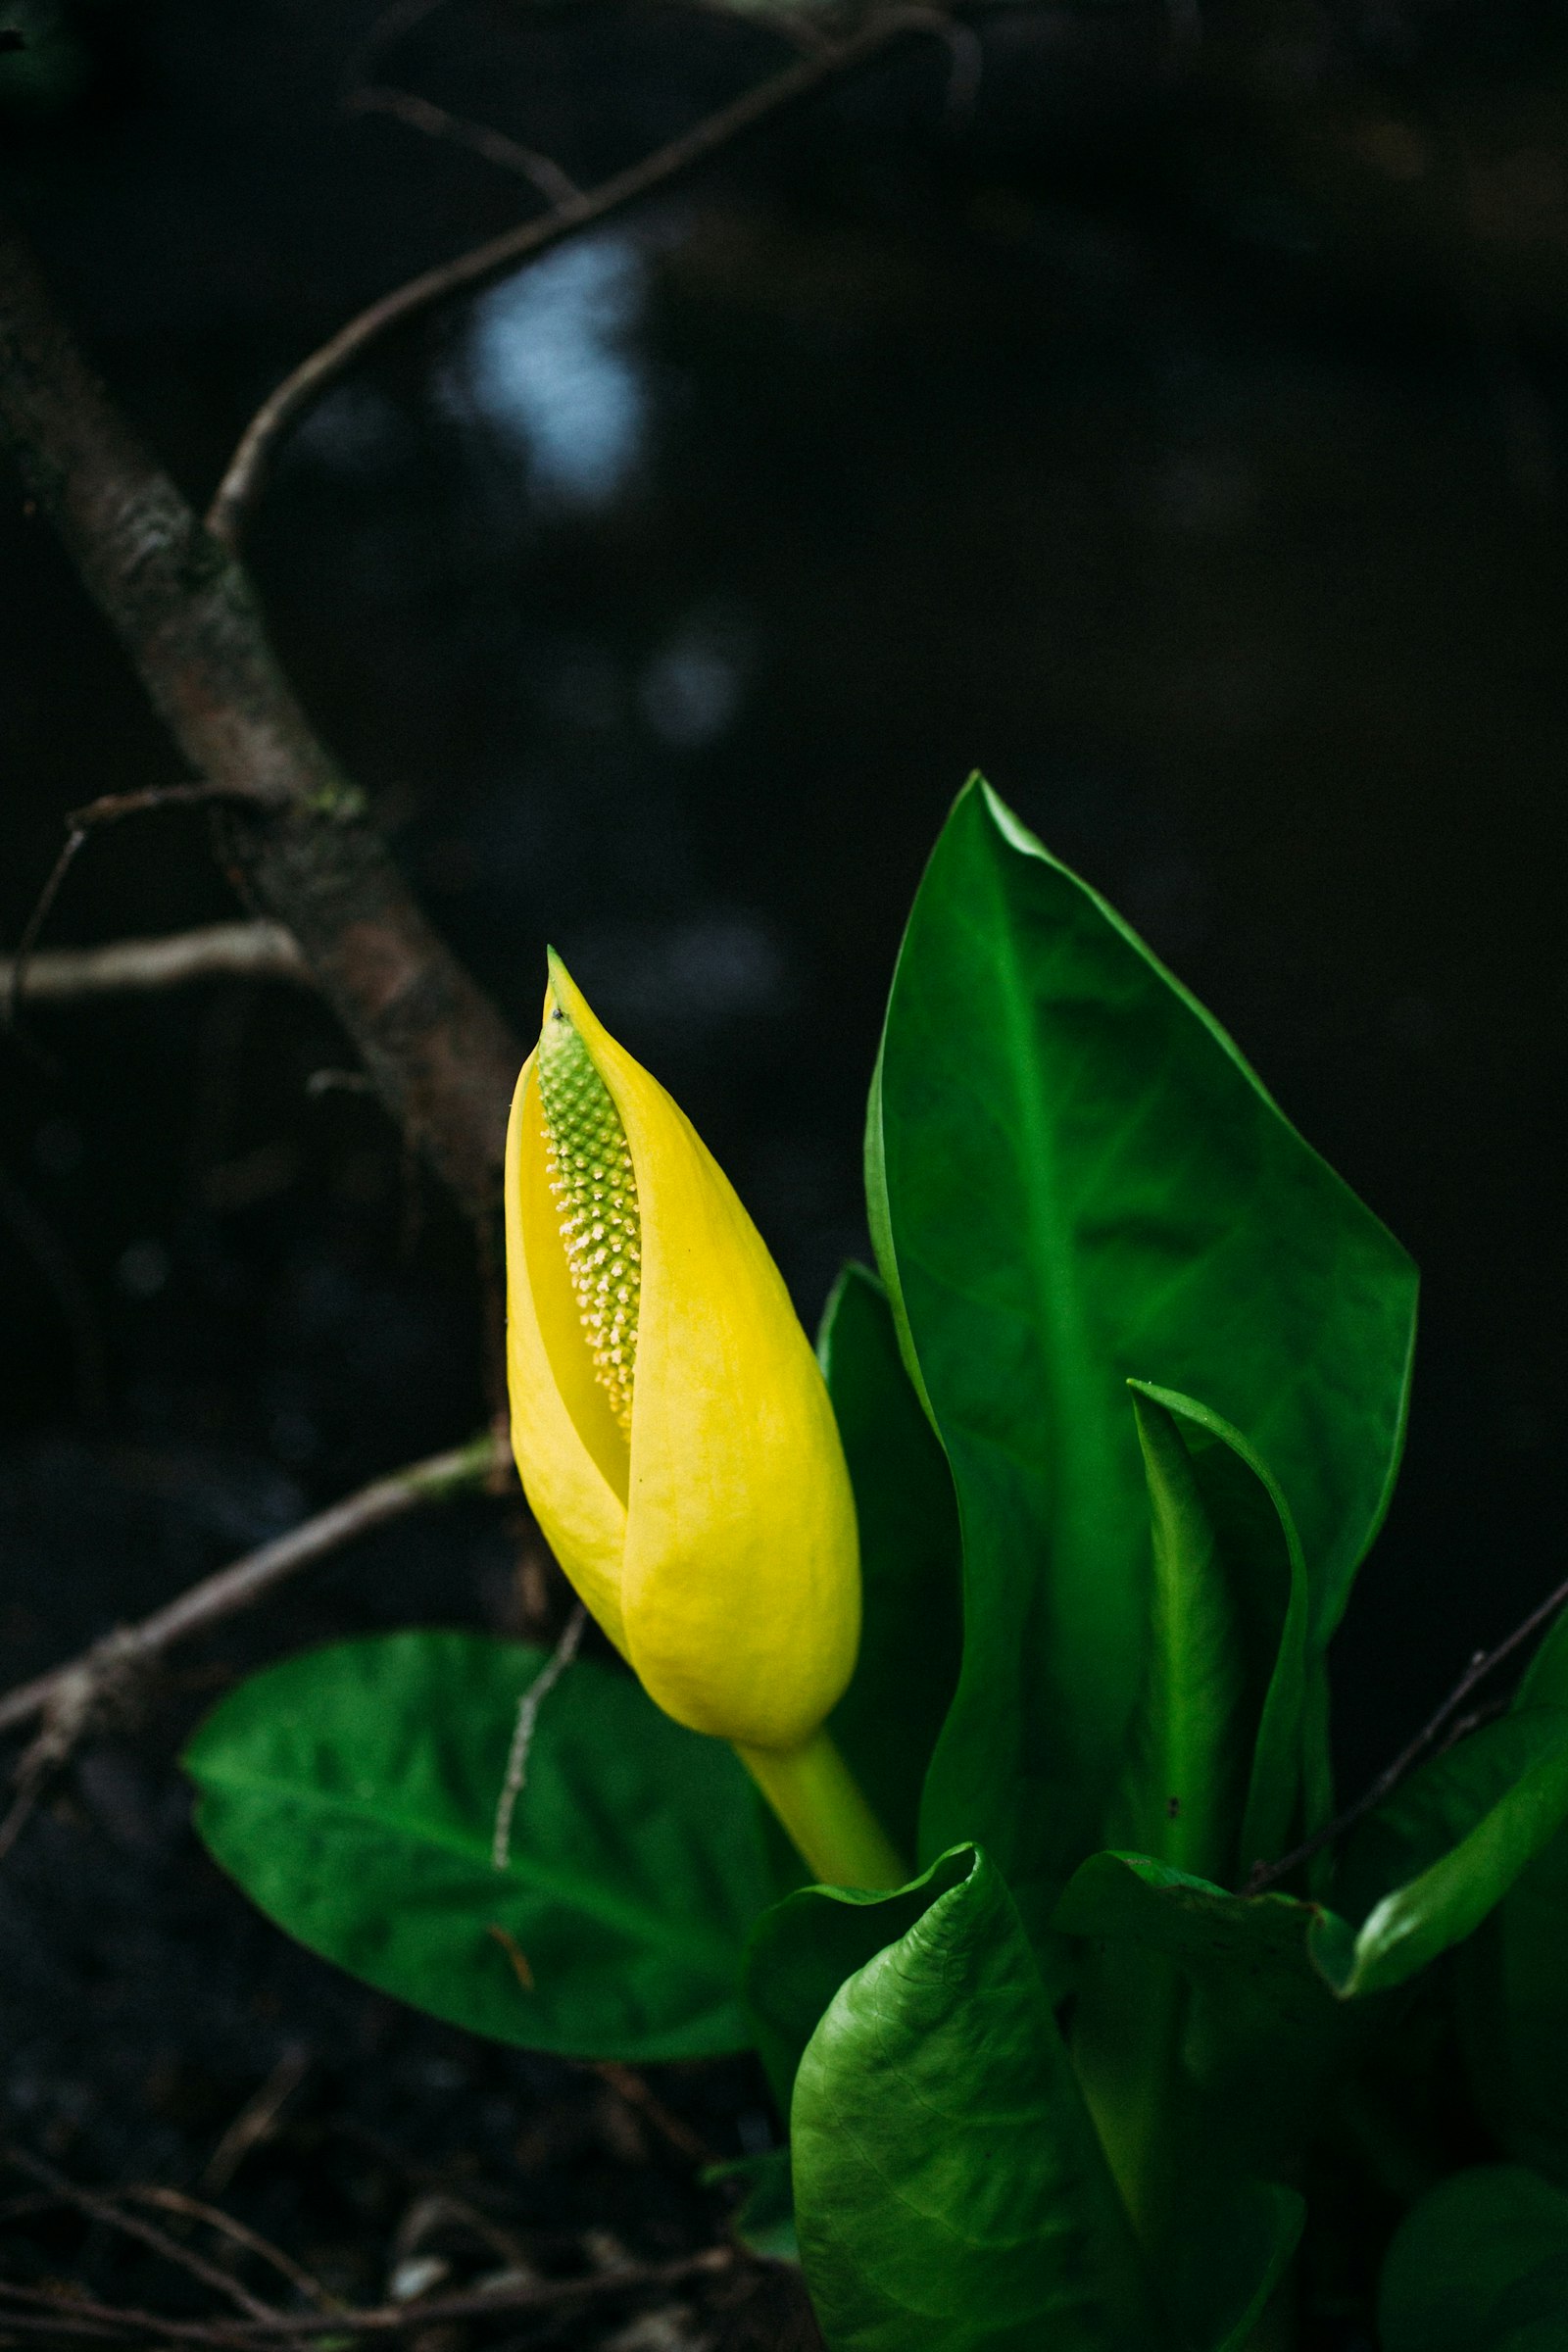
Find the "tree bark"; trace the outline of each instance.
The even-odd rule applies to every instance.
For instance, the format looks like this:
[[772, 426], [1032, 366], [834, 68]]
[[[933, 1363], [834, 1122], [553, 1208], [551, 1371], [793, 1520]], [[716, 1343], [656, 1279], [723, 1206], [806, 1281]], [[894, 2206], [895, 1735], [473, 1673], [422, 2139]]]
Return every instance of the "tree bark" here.
[[392, 1110], [471, 1217], [488, 1219], [496, 1201], [510, 1095], [523, 1053], [497, 1010], [429, 925], [352, 785], [316, 734], [273, 655], [252, 583], [120, 416], [57, 314], [32, 257], [16, 231], [0, 223], [0, 428], [13, 449], [26, 489], [57, 527], [89, 591], [122, 639], [181, 754], [225, 805], [220, 828], [222, 857], [250, 906], [286, 926]]

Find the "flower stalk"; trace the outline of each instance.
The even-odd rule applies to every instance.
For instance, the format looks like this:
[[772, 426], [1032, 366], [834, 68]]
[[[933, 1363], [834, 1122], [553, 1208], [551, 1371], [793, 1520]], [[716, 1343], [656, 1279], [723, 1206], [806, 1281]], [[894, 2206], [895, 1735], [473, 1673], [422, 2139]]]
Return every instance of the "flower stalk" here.
[[800, 1749], [782, 1752], [736, 1746], [739, 1756], [801, 1855], [821, 1884], [888, 1892], [905, 1885], [913, 1872], [893, 1846], [827, 1730], [821, 1728]]

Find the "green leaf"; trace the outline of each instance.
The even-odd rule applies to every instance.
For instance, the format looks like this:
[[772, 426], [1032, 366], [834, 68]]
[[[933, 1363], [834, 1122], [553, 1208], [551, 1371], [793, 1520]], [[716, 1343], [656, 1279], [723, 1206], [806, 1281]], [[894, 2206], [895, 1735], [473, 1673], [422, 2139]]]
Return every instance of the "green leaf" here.
[[[1166, 1951], [1192, 1974], [1231, 1967], [1239, 1974], [1222, 2006], [1237, 2031], [1257, 2000], [1295, 2033], [1306, 2020], [1299, 2006], [1302, 1961], [1307, 1959], [1339, 2000], [1348, 2001], [1396, 1986], [1474, 1931], [1568, 1812], [1568, 1711], [1541, 1708], [1492, 1737], [1481, 1735], [1443, 1757], [1385, 1809], [1376, 1826], [1373, 1849], [1418, 1864], [1459, 1824], [1467, 1834], [1376, 1901], [1358, 1932], [1323, 1906], [1275, 1895], [1235, 1896], [1148, 1857], [1099, 1854], [1081, 1866], [1059, 1902], [1054, 1922], [1058, 1931], [1080, 1936], [1123, 1937]], [[1367, 1884], [1364, 1859], [1348, 1874], [1350, 1891]]]
[[978, 1852], [958, 1881], [937, 1896], [895, 1944], [877, 1953], [841, 1987], [809, 2040], [798, 2074], [791, 2116], [797, 2219], [806, 2276], [830, 2352], [1150, 2352], [1168, 2339], [1152, 2309], [1143, 2267], [1080, 2095], [1023, 1928], [999, 1872]]
[[856, 1675], [829, 1727], [896, 1848], [914, 1854], [924, 1777], [957, 1680], [961, 1641], [958, 1528], [951, 1473], [901, 1361], [892, 1314], [882, 1286], [866, 1269], [851, 1264], [842, 1274], [825, 1311], [818, 1347], [851, 1472], [859, 1526], [863, 1592], [862, 1638]]
[[1568, 2352], [1568, 2198], [1524, 2167], [1498, 2165], [1463, 2172], [1434, 2188], [1405, 2218], [1387, 2258], [1379, 2294], [1379, 2329], [1383, 2352]]
[[1416, 1284], [1407, 1256], [1281, 1115], [1227, 1037], [1099, 897], [1052, 858], [978, 781], [960, 796], [918, 892], [894, 982], [867, 1127], [867, 1188], [873, 1234], [908, 1366], [952, 1463], [964, 1541], [965, 1650], [959, 1689], [927, 1782], [925, 1850], [974, 1836], [999, 1858], [1033, 1927], [1098, 1832], [1140, 1685], [1148, 1608], [1147, 1504], [1125, 1381], [1151, 1378], [1206, 1400], [1271, 1464], [1299, 1532], [1311, 1587], [1312, 1640], [1325, 1640], [1387, 1502], [1401, 1440]]
[[1350, 1918], [1365, 1918], [1389, 1892], [1419, 1876], [1470, 1834], [1525, 1774], [1558, 1748], [1568, 1712], [1558, 1706], [1521, 1708], [1470, 1734], [1421, 1766], [1352, 1833], [1335, 1869], [1333, 1887], [1335, 1907]]
[[1253, 2330], [1300, 2239], [1307, 2213], [1300, 2194], [1277, 2182], [1218, 2178], [1200, 2156], [1190, 2164], [1185, 2179], [1186, 2192], [1161, 2251], [1163, 2282], [1170, 2307], [1178, 2314], [1185, 2341], [1206, 2352], [1243, 2352], [1254, 2343]]
[[937, 1860], [906, 1889], [888, 1895], [820, 1886], [802, 1888], [773, 1905], [757, 1923], [745, 1961], [744, 1989], [756, 2042], [782, 2113], [788, 2114], [800, 2058], [821, 2018], [844, 1982], [881, 1950], [898, 1941], [941, 1893], [965, 1879], [973, 1864], [973, 1848], [962, 1845]]
[[1314, 1937], [1312, 1953], [1339, 1996], [1348, 1998], [1396, 1985], [1475, 1931], [1568, 1816], [1568, 1710], [1540, 1710], [1539, 1738], [1529, 1742], [1534, 1757], [1460, 1840], [1417, 1876], [1379, 1900], [1358, 1930], [1350, 1955]]
[[[1560, 1826], [1523, 1872], [1466, 1954], [1461, 1976], [1461, 2012], [1472, 2083], [1483, 2111], [1505, 2148], [1568, 2184], [1568, 1831]], [[1519, 1714], [1568, 1708], [1568, 1617], [1559, 1617], [1532, 1663], [1515, 1702]]]
[[1126, 1838], [1182, 1870], [1211, 1879], [1226, 1875], [1232, 1861], [1250, 1742], [1241, 1640], [1218, 1539], [1173, 1413], [1135, 1385], [1132, 1398], [1149, 1493], [1152, 1566], [1152, 1622], [1146, 1680], [1135, 1719], [1133, 1788]]
[[577, 1660], [540, 1707], [505, 1871], [492, 1867], [492, 1831], [520, 1697], [545, 1663], [541, 1651], [463, 1632], [410, 1632], [356, 1641], [294, 1657], [251, 1678], [204, 1722], [183, 1759], [198, 1788], [197, 1826], [214, 1855], [278, 1926], [356, 1976], [443, 2019], [501, 2040], [575, 2056], [640, 2061], [700, 2057], [747, 2047], [751, 2033], [737, 1998], [746, 1933], [766, 1892], [750, 1784], [728, 1747], [677, 1727], [620, 1671]]
[[1082, 1864], [1057, 1906], [1057, 1927], [1094, 1940], [1074, 2022], [1072, 2056], [1184, 2341], [1215, 2352], [1244, 2343], [1296, 2247], [1305, 2214], [1300, 2198], [1269, 2176], [1298, 2167], [1326, 2076], [1345, 2038], [1344, 2019], [1310, 1965], [1305, 1947], [1317, 1908], [1285, 1896], [1240, 1897], [1150, 1858], [1104, 1853]]
[[1266, 1467], [1239, 1433], [1199, 1401], [1133, 1381], [1133, 1402], [1149, 1492], [1153, 1570], [1152, 1631], [1134, 1741], [1135, 1783], [1126, 1841], [1200, 1878], [1221, 1879], [1281, 1849], [1297, 1812], [1300, 1788], [1306, 1589], [1299, 1547], [1283, 1496]]
[[1312, 1938], [1348, 1950], [1350, 1931], [1319, 1905], [1277, 1894], [1239, 1896], [1147, 1857], [1102, 1852], [1080, 1866], [1056, 1906], [1056, 1930], [1109, 1946], [1124, 1944], [1168, 1958], [1194, 1989], [1182, 2035], [1182, 2066], [1193, 2094], [1205, 2103], [1208, 2132], [1227, 2144], [1229, 2165], [1238, 2173], [1268, 2173], [1297, 2161], [1304, 2123], [1344, 2040], [1345, 2020], [1312, 1960]]

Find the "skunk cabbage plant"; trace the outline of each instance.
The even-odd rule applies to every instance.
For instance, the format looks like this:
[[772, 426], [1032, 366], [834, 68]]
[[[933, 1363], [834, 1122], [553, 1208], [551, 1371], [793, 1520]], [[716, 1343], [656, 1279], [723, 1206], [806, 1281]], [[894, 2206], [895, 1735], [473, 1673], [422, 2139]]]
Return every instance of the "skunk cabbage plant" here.
[[[865, 1187], [876, 1267], [845, 1271], [812, 1352], [750, 1216], [676, 1104], [602, 1027], [558, 960], [514, 1108], [506, 1187], [513, 1441], [528, 1501], [605, 1642], [572, 1662], [466, 1631], [423, 1630], [338, 1644], [263, 1672], [218, 1706], [187, 1754], [209, 1847], [283, 1929], [373, 1984], [482, 2034], [583, 2058], [638, 2063], [756, 2050], [778, 2102], [779, 2146], [752, 2163], [773, 2251], [798, 2254], [830, 2352], [1224, 2352], [1328, 2339], [1323, 2312], [1359, 2292], [1387, 2352], [1542, 2352], [1568, 2339], [1568, 1645], [1549, 1634], [1510, 1712], [1443, 1749], [1340, 1836], [1329, 1767], [1326, 1649], [1389, 1502], [1404, 1431], [1417, 1284], [1407, 1255], [1285, 1118], [1223, 1031], [1114, 914], [976, 779], [959, 798], [923, 878], [898, 962], [869, 1100]], [[520, 1705], [532, 1739], [507, 1836], [497, 1835]]]

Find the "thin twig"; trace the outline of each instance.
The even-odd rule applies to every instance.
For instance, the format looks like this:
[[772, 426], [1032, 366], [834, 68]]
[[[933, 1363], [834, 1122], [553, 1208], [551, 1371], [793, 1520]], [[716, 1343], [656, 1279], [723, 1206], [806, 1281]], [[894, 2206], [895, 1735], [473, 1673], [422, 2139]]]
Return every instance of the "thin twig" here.
[[40, 2310], [16, 2309], [0, 2304], [0, 2329], [7, 2338], [21, 2332], [40, 2335], [58, 2346], [64, 2338], [113, 2342], [123, 2341], [123, 2331], [118, 2325], [90, 2316], [69, 2317], [65, 2315], [81, 2309], [76, 2298], [19, 2287], [0, 2280], [0, 2296], [20, 2298], [28, 2303], [45, 2307]]
[[421, 2188], [404, 2210], [393, 2238], [392, 2251], [399, 2261], [424, 2252], [430, 2238], [452, 2224], [512, 2272], [520, 2276], [534, 2270], [529, 2253], [515, 2235], [449, 2188]]
[[446, 4], [446, 0], [393, 0], [391, 4], [372, 23], [364, 38], [351, 53], [344, 70], [344, 86], [349, 91], [374, 78], [378, 63], [390, 47], [401, 40]]
[[1253, 1867], [1244, 1891], [1250, 1895], [1265, 1892], [1342, 1837], [1384, 1802], [1398, 1788], [1435, 1743], [1474, 1690], [1568, 1604], [1567, 1580], [1544, 1598], [1502, 1642], [1490, 1651], [1476, 1651], [1450, 1693], [1402, 1750], [1356, 1800], [1298, 1847], [1275, 1862]]
[[250, 2150], [270, 2136], [280, 2114], [307, 2075], [310, 2061], [299, 2047], [285, 2051], [268, 2077], [224, 2129], [200, 2178], [200, 2187], [215, 2193], [226, 2187]]
[[[39, 2334], [51, 2328], [58, 2339], [61, 2334], [120, 2342], [142, 2336], [161, 2346], [172, 2341], [221, 2347], [233, 2341], [224, 2323], [172, 2320], [136, 2307], [108, 2305], [71, 2289], [58, 2291], [27, 2286], [0, 2279], [0, 2327], [24, 2328]], [[26, 2307], [21, 2312], [7, 2307], [14, 2302]], [[318, 2336], [322, 2323], [315, 2322]]]
[[150, 2186], [126, 2188], [122, 2197], [151, 2205], [200, 2223], [269, 2265], [325, 2312], [337, 2309], [337, 2302], [319, 2281], [281, 2249], [220, 2209], [172, 2188]]
[[233, 792], [203, 782], [147, 788], [126, 794], [104, 796], [67, 815], [67, 839], [35, 902], [15, 954], [7, 967], [7, 984], [3, 1001], [6, 1020], [14, 1023], [36, 943], [66, 877], [77, 855], [94, 833], [122, 819], [169, 807], [200, 805], [236, 797]]
[[378, 1480], [229, 1566], [206, 1578], [137, 1623], [115, 1634], [76, 1658], [0, 1696], [0, 1734], [44, 1715], [92, 1714], [106, 1686], [122, 1680], [128, 1662], [146, 1663], [182, 1641], [249, 1607], [289, 1577], [348, 1542], [417, 1507], [460, 1492], [482, 1489], [506, 1472], [510, 1460], [504, 1441], [488, 1431], [464, 1446], [423, 1460]]
[[[716, 2275], [735, 2266], [738, 2256], [726, 2245], [660, 2265], [637, 2266], [567, 2280], [524, 2280], [439, 2297], [427, 2296], [407, 2304], [378, 2306], [332, 2315], [330, 2333], [383, 2334], [481, 2319], [497, 2311], [557, 2312], [577, 2302], [621, 2294], [661, 2290], [700, 2277]], [[223, 2324], [227, 2337], [234, 2342], [258, 2343], [272, 2340], [277, 2330], [271, 2324], [237, 2322]], [[307, 2332], [298, 2320], [287, 2323], [297, 2335]], [[318, 2337], [324, 2331], [320, 2322], [310, 2331]]]
[[365, 309], [299, 365], [257, 411], [241, 438], [208, 512], [208, 528], [224, 547], [235, 548], [276, 444], [307, 409], [383, 334], [459, 292], [479, 287], [571, 234], [683, 175], [767, 120], [875, 57], [897, 40], [916, 32], [947, 34], [949, 18], [937, 8], [898, 7], [880, 12], [860, 30], [754, 86], [662, 147], [569, 200], [412, 279]]
[[527, 180], [550, 206], [558, 208], [582, 201], [583, 191], [550, 156], [525, 146], [490, 126], [457, 115], [416, 94], [389, 85], [368, 83], [351, 92], [344, 100], [345, 111], [352, 115], [381, 114], [424, 135], [466, 148], [498, 168]]
[[251, 2320], [270, 2324], [285, 2316], [254, 2294], [228, 2273], [173, 2239], [156, 2226], [122, 2210], [116, 2199], [78, 2187], [45, 2162], [12, 2146], [5, 2150], [5, 2161], [50, 2192], [57, 2200], [89, 2218], [142, 2243], [165, 2260], [227, 2298]]
[[714, 2162], [713, 2152], [698, 2133], [661, 2100], [640, 2073], [631, 2067], [616, 2061], [598, 2061], [593, 2070], [618, 2097], [662, 2135], [682, 2157], [696, 2164], [707, 2165]]
[[[329, 2315], [276, 2314], [264, 2319], [174, 2321], [135, 2309], [120, 2309], [82, 2297], [52, 2294], [0, 2281], [0, 2296], [52, 2310], [126, 2334], [150, 2334], [155, 2341], [176, 2341], [224, 2346], [312, 2345], [346, 2336], [391, 2336], [511, 2312], [559, 2313], [580, 2303], [658, 2291], [735, 2269], [747, 2258], [723, 2245], [661, 2265], [636, 2266], [566, 2280], [519, 2280], [443, 2297], [427, 2296], [406, 2303], [334, 2311]], [[11, 2315], [0, 2309], [0, 2325], [9, 2324]]]
[[312, 977], [294, 940], [280, 923], [258, 920], [209, 924], [177, 934], [116, 941], [88, 948], [32, 952], [23, 966], [18, 958], [0, 957], [0, 997], [13, 1004], [68, 1003], [100, 996], [162, 991], [216, 977], [270, 979], [309, 984]]
[[466, 1214], [477, 1223], [495, 1215], [509, 1103], [524, 1051], [489, 1000], [432, 928], [368, 814], [365, 799], [316, 734], [270, 643], [256, 590], [240, 564], [206, 532], [185, 498], [119, 414], [71, 335], [24, 238], [0, 218], [0, 440], [10, 444], [26, 490], [56, 528], [85, 586], [124, 645], [190, 775], [228, 803], [216, 845], [226, 872], [251, 911], [284, 923], [398, 1121], [413, 1134]]
[[493, 1869], [503, 1873], [509, 1866], [512, 1827], [516, 1803], [524, 1786], [529, 1754], [540, 1708], [576, 1654], [586, 1624], [586, 1611], [580, 1601], [574, 1606], [552, 1655], [519, 1699], [514, 1730], [495, 1817], [491, 1859]]

